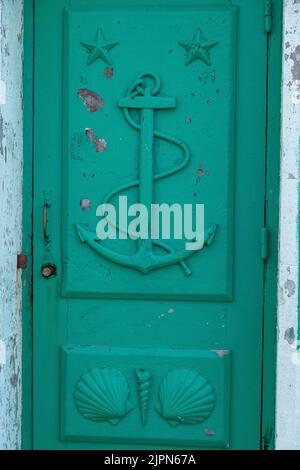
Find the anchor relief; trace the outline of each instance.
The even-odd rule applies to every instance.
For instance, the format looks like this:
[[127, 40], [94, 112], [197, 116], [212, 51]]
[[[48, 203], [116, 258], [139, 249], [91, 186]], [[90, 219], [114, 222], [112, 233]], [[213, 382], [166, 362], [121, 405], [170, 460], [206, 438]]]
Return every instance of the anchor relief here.
[[[139, 177], [135, 180], [116, 188], [105, 197], [101, 204], [108, 204], [115, 196], [136, 187], [139, 191], [139, 203], [151, 213], [151, 206], [154, 202], [154, 184], [160, 180], [169, 177], [186, 168], [190, 160], [190, 153], [187, 145], [177, 138], [155, 129], [154, 120], [155, 111], [176, 108], [176, 99], [171, 97], [159, 96], [161, 85], [160, 79], [156, 74], [149, 72], [140, 75], [129, 89], [126, 96], [119, 100], [118, 106], [122, 109], [125, 119], [140, 134], [139, 167]], [[214, 225], [205, 230], [191, 241], [192, 248], [174, 248], [168, 241], [152, 238], [151, 222], [148, 221], [148, 237], [137, 240], [137, 249], [133, 255], [126, 255], [112, 250], [104, 245], [102, 240], [93, 233], [77, 223], [76, 228], [81, 241], [86, 243], [99, 254], [111, 262], [136, 270], [144, 274], [156, 269], [179, 264], [186, 275], [190, 275], [191, 271], [186, 262], [187, 259], [212, 242], [216, 229]], [[179, 148], [183, 155], [181, 162], [172, 168], [157, 174], [154, 170], [155, 165], [154, 154], [154, 139], [163, 140]], [[109, 220], [109, 216], [105, 215], [108, 222], [121, 232], [124, 228]], [[136, 120], [131, 113], [132, 109], [140, 112], [140, 121]], [[198, 244], [201, 238], [202, 243]]]

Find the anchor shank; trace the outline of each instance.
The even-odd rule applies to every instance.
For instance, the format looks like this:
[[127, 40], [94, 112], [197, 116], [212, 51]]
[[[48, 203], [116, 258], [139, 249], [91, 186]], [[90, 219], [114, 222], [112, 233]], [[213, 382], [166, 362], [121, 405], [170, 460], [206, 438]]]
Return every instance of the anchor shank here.
[[[153, 202], [153, 185], [154, 163], [153, 145], [154, 139], [154, 113], [153, 109], [141, 109], [140, 150], [140, 171], [139, 202], [147, 208], [149, 216], [151, 213], [151, 205]], [[151, 217], [148, 218], [148, 240], [141, 240], [140, 246], [147, 250], [152, 251], [151, 228]]]
[[[153, 196], [154, 182], [154, 151], [153, 147], [154, 141], [154, 110], [176, 108], [176, 102], [175, 98], [157, 96], [160, 86], [160, 82], [156, 75], [151, 73], [141, 74], [139, 82], [140, 91], [137, 86], [135, 92], [119, 100], [119, 107], [127, 109], [139, 109], [141, 113], [141, 120], [139, 128], [140, 132], [140, 164], [139, 203], [145, 206], [148, 212], [148, 239], [139, 241], [139, 255], [153, 255], [153, 243], [151, 239], [151, 205], [154, 201]], [[144, 79], [148, 77], [155, 81], [150, 87]], [[145, 87], [141, 93], [141, 78], [143, 78], [143, 84]]]

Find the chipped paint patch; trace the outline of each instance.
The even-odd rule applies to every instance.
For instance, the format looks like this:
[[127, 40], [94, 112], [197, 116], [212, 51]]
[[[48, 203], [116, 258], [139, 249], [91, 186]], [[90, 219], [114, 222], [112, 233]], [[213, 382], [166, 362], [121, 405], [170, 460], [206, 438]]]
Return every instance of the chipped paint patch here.
[[289, 82], [289, 86], [291, 90], [292, 94], [292, 98], [293, 104], [298, 105], [300, 104], [300, 45], [298, 44], [290, 54], [285, 53], [285, 57], [286, 61], [291, 61], [291, 79]]
[[291, 296], [295, 295], [296, 290], [296, 286], [295, 282], [289, 279], [287, 279], [284, 285], [285, 290], [288, 297], [293, 297]]
[[228, 351], [226, 350], [212, 350], [212, 352], [216, 353], [220, 358], [224, 358], [228, 353]]
[[85, 131], [86, 134], [89, 138], [91, 142], [95, 144], [96, 150], [96, 152], [101, 153], [103, 153], [107, 147], [107, 142], [103, 139], [100, 138], [95, 135], [93, 130], [89, 128], [88, 127]]
[[205, 435], [210, 436], [214, 436], [215, 434], [215, 432], [211, 429], [205, 429], [204, 432]]
[[300, 81], [300, 45], [297, 45], [293, 52], [290, 55], [290, 57], [293, 63], [291, 71], [292, 71], [292, 76], [293, 80], [295, 80]]
[[113, 76], [113, 68], [111, 68], [107, 67], [106, 69], [105, 67], [104, 74], [106, 78], [112, 78]]
[[294, 344], [296, 337], [295, 333], [295, 329], [292, 327], [287, 329], [286, 330], [284, 334], [284, 338], [290, 345]]
[[86, 198], [85, 198], [80, 201], [81, 210], [82, 209], [84, 211], [89, 211], [87, 210], [91, 209], [92, 205], [90, 200]]
[[88, 111], [93, 113], [103, 108], [104, 104], [104, 100], [101, 97], [101, 96], [94, 92], [85, 88], [78, 90], [77, 94], [83, 101], [85, 106], [88, 110]]
[[208, 170], [204, 170], [204, 166], [201, 162], [199, 165], [199, 169], [198, 167], [197, 172], [198, 177], [202, 177], [203, 175], [208, 176], [209, 176], [209, 172]]

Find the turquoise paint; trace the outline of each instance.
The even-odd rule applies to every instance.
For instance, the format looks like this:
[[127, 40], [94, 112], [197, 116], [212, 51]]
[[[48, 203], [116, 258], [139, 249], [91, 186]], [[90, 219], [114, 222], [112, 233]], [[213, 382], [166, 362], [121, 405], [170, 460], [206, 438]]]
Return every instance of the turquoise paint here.
[[[50, 327], [45, 334], [46, 341], [44, 346], [47, 347], [47, 351], [48, 355], [53, 354], [56, 358], [56, 349], [51, 341], [54, 337], [54, 333], [57, 327], [57, 320], [54, 315]], [[55, 279], [47, 281], [48, 283], [49, 291], [47, 295], [48, 302], [49, 308], [48, 312], [51, 316], [51, 305], [53, 306], [55, 302], [55, 297], [57, 290], [57, 283]], [[56, 412], [54, 412], [52, 416], [48, 415], [49, 423], [49, 429], [51, 429], [51, 423], [53, 424], [56, 418]], [[76, 448], [83, 448], [86, 446], [83, 444], [78, 444]], [[114, 446], [109, 446], [108, 444], [107, 448], [114, 448]], [[56, 203], [57, 201], [56, 195], [54, 199]], [[54, 218], [55, 216], [55, 204], [54, 206]], [[120, 303], [119, 307], [122, 309], [122, 304]], [[203, 337], [204, 341], [203, 345], [206, 341]], [[197, 63], [200, 61], [194, 61]], [[47, 312], [45, 312], [45, 313], [47, 317]], [[78, 318], [77, 314], [75, 318]], [[269, 172], [270, 177], [271, 172]], [[54, 256], [55, 254], [57, 252], [54, 252]], [[173, 310], [172, 308], [168, 310]], [[195, 344], [198, 342], [196, 340]], [[272, 128], [272, 125], [269, 127]], [[209, 308], [209, 305], [206, 307]], [[267, 341], [264, 343], [267, 344]], [[156, 345], [159, 346], [159, 343]], [[148, 447], [151, 448], [151, 445]], [[272, 165], [269, 166], [272, 167]], [[267, 363], [267, 361], [264, 362]], [[119, 447], [122, 448], [122, 446]], [[274, 195], [274, 190], [273, 193]], [[273, 410], [271, 413], [272, 414]]]

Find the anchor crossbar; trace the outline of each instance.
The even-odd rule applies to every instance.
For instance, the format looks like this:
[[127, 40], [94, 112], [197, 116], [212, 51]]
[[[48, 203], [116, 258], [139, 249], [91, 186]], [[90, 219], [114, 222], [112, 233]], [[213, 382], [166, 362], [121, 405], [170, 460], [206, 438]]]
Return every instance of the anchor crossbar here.
[[119, 100], [118, 106], [121, 108], [144, 109], [165, 109], [176, 108], [176, 99], [167, 97], [155, 97], [151, 96], [145, 97], [141, 97], [126, 97]]

